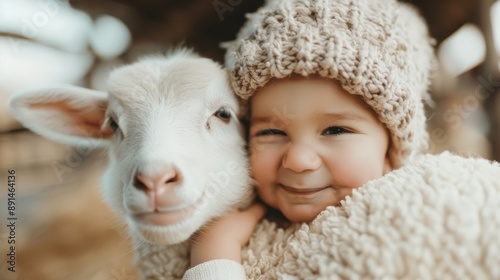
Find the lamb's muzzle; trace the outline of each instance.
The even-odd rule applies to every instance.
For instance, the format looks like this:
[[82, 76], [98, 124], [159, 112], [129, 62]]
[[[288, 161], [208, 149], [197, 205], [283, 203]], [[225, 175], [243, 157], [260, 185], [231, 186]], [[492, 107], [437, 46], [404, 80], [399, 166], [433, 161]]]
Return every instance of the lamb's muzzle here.
[[142, 172], [138, 172], [134, 177], [133, 186], [138, 190], [142, 191], [146, 196], [146, 202], [148, 210], [144, 211], [139, 210], [134, 211], [133, 207], [128, 207], [136, 223], [142, 223], [160, 226], [165, 225], [172, 225], [186, 219], [191, 217], [196, 209], [201, 203], [204, 197], [202, 194], [193, 204], [188, 204], [181, 198], [176, 195], [176, 188], [179, 188], [182, 183], [182, 177], [180, 171], [172, 164], [167, 164], [156, 174], [149, 174]]

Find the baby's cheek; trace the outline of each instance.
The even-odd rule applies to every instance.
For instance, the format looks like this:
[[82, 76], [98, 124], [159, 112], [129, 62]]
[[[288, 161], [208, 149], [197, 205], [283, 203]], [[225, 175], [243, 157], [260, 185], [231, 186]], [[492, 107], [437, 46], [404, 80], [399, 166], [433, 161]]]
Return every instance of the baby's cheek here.
[[274, 184], [276, 180], [277, 167], [276, 166], [276, 158], [272, 154], [266, 153], [260, 152], [262, 153], [255, 153], [250, 156], [250, 163], [252, 170], [252, 175], [257, 184], [256, 188], [261, 199], [267, 204], [272, 207], [277, 208], [276, 195], [276, 190]]
[[343, 157], [339, 157], [333, 164], [333, 170], [332, 172], [336, 183], [341, 186], [352, 189], [360, 187], [367, 182], [373, 179], [380, 178], [383, 174], [383, 161], [379, 160], [368, 154], [352, 153]]
[[276, 176], [277, 170], [274, 166], [273, 160], [272, 156], [267, 153], [257, 153], [250, 156], [250, 161], [252, 176], [255, 181], [256, 181], [259, 192], [264, 195], [265, 193], [270, 191], [269, 189], [275, 180]]
[[264, 159], [266, 159], [265, 155], [260, 154], [256, 153], [257, 154], [252, 154], [250, 157], [250, 162], [252, 174], [254, 178], [254, 179], [259, 181], [264, 179], [264, 178], [268, 177], [268, 173], [265, 171], [269, 169], [268, 165], [269, 163]]

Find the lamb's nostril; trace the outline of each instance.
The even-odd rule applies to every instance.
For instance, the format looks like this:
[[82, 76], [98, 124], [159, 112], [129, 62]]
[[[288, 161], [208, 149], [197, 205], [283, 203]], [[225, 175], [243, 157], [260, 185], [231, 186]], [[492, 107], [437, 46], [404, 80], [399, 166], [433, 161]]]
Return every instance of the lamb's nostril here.
[[137, 189], [143, 191], [147, 191], [149, 188], [137, 177], [139, 176], [135, 176], [133, 182], [133, 186]]
[[179, 176], [175, 175], [171, 178], [169, 179], [164, 183], [167, 184], [174, 183], [178, 181], [178, 177]]

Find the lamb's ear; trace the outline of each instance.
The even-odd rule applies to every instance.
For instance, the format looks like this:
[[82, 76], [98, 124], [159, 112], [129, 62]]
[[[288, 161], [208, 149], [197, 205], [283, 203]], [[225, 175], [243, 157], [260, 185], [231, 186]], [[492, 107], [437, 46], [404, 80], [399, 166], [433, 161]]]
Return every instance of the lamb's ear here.
[[11, 111], [14, 115], [24, 126], [41, 135], [57, 141], [72, 145], [101, 145], [108, 142], [113, 133], [112, 129], [103, 129], [102, 125], [105, 120], [105, 114], [108, 102], [108, 97], [106, 93], [68, 85], [58, 85], [56, 86], [39, 88], [19, 93], [12, 96], [9, 101], [9, 106]]

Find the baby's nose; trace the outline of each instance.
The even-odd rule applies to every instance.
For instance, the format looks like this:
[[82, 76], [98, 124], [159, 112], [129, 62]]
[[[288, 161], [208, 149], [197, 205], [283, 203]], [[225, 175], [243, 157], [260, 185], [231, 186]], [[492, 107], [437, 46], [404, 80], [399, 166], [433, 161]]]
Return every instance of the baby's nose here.
[[282, 161], [282, 166], [295, 172], [298, 173], [310, 170], [317, 170], [321, 165], [321, 159], [315, 150], [310, 145], [300, 144], [293, 144], [288, 150], [285, 154]]

